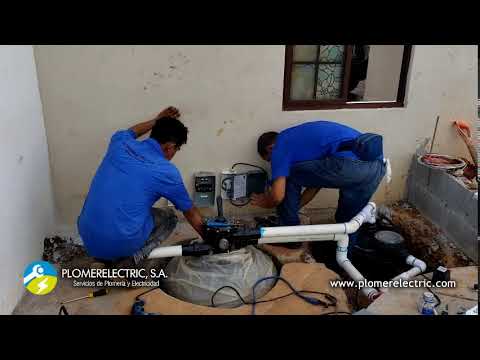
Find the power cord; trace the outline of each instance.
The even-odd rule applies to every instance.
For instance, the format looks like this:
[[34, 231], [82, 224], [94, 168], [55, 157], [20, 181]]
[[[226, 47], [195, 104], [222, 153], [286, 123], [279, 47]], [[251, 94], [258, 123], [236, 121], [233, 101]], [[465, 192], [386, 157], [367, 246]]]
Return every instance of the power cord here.
[[145, 301], [139, 298], [142, 296], [155, 290], [157, 290], [161, 288], [159, 287], [155, 287], [139, 294], [135, 297], [135, 301], [132, 307], [131, 311], [131, 315], [160, 315], [159, 313], [155, 313], [145, 312], [144, 305], [145, 307]]
[[[247, 163], [240, 162], [232, 165], [231, 169], [233, 170], [235, 167], [240, 165], [244, 166], [248, 166], [259, 169], [263, 172], [268, 176], [268, 172], [263, 168], [259, 166]], [[243, 207], [249, 204], [251, 200], [249, 199], [251, 198], [246, 198], [246, 201], [242, 202], [237, 202], [231, 199], [230, 198], [230, 202], [233, 206], [238, 207]], [[232, 191], [225, 187], [225, 182], [228, 181], [232, 181], [230, 177], [227, 177], [222, 181], [221, 186], [222, 190], [223, 190], [227, 192]]]
[[[225, 186], [225, 183], [228, 181], [232, 182], [232, 178], [231, 177], [227, 177], [223, 179], [221, 185], [222, 190], [223, 190], [228, 193], [231, 193], [231, 190]], [[235, 203], [234, 200], [230, 199], [230, 203], [234, 206], [239, 207], [243, 207], [249, 204], [251, 199], [247, 198], [246, 202], [240, 203]], [[230, 186], [231, 188], [231, 185]]]
[[[227, 286], [223, 286], [215, 291], [211, 298], [211, 305], [212, 307], [216, 307], [218, 306], [214, 303], [214, 299], [217, 294], [222, 290], [226, 288], [233, 290], [244, 305], [253, 305], [253, 302], [247, 302], [240, 294], [237, 289], [231, 286], [225, 285]], [[264, 303], [269, 302], [275, 301], [292, 295], [296, 293], [292, 291], [293, 292], [280, 296], [267, 300], [256, 301], [256, 304]], [[302, 291], [298, 291], [298, 293], [302, 293], [317, 294], [324, 295], [325, 293], [314, 291], [300, 290]]]
[[[216, 307], [214, 300], [215, 296], [223, 289], [228, 288], [233, 290], [244, 305], [252, 305], [252, 315], [255, 315], [255, 305], [257, 304], [275, 301], [293, 295], [295, 295], [299, 297], [303, 300], [313, 305], [321, 305], [327, 308], [331, 306], [337, 306], [337, 299], [332, 295], [327, 293], [316, 291], [301, 290], [297, 290], [285, 279], [279, 276], [272, 276], [259, 279], [255, 284], [252, 289], [252, 302], [247, 302], [240, 294], [237, 289], [231, 286], [224, 286], [220, 288], [215, 291], [211, 298], [211, 306]], [[267, 300], [256, 301], [255, 296], [255, 289], [258, 285], [264, 281], [272, 279], [281, 280], [292, 290], [290, 293]], [[303, 295], [304, 294], [316, 294], [323, 295], [330, 302], [326, 302], [316, 298]], [[352, 315], [348, 312], [339, 311], [332, 311], [334, 312], [325, 313], [321, 315], [338, 314], [347, 314]]]
[[239, 165], [248, 166], [262, 170], [264, 173], [268, 175], [268, 172], [263, 168], [259, 166], [247, 163], [239, 162], [240, 163], [236, 163], [230, 168], [234, 169], [234, 168]]

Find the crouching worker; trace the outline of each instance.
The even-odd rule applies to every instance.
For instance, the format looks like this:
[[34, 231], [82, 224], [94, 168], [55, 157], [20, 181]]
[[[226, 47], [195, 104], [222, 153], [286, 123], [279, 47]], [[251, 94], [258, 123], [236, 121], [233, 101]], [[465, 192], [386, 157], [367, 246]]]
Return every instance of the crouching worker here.
[[[202, 218], [189, 197], [179, 171], [174, 164], [170, 162], [176, 153], [187, 140], [188, 129], [177, 119], [180, 115], [176, 108], [171, 107], [166, 109], [153, 119], [136, 125], [127, 130], [118, 131], [112, 136], [107, 152], [94, 177], [82, 210], [77, 222], [79, 232], [89, 255], [102, 262], [118, 264], [138, 264], [173, 231], [177, 222], [176, 214], [170, 209], [151, 208], [159, 198], [165, 198], [172, 202], [178, 210], [182, 211], [187, 220], [200, 235], [202, 230]], [[151, 131], [150, 138], [139, 142], [137, 138]]]
[[[279, 133], [273, 132], [263, 133], [258, 140], [258, 153], [265, 160], [271, 163], [272, 177], [272, 185], [270, 191], [264, 194], [253, 194], [252, 199], [252, 204], [263, 208], [277, 208], [280, 224], [286, 226], [300, 225], [299, 210], [313, 199], [321, 188], [328, 188], [339, 189], [339, 197], [335, 220], [339, 223], [348, 222], [366, 206], [375, 192], [385, 174], [386, 169], [383, 159], [383, 155], [371, 161], [362, 161], [352, 150], [351, 146], [345, 146], [362, 135], [358, 131], [346, 126], [332, 122], [324, 121], [316, 121], [302, 124], [285, 130]], [[357, 233], [350, 236], [349, 249], [353, 247], [357, 239]], [[311, 243], [315, 254], [319, 243]]]

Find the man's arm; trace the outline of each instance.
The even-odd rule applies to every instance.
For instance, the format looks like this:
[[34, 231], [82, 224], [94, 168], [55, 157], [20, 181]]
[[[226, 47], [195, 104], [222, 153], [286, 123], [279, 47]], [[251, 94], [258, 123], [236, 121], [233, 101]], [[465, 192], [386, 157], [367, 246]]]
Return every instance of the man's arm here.
[[316, 195], [320, 190], [320, 188], [308, 188], [304, 190], [301, 197], [300, 208], [302, 208], [310, 202]]
[[190, 210], [183, 212], [183, 213], [185, 217], [192, 227], [196, 230], [199, 235], [203, 238], [203, 220], [197, 208], [193, 206]]
[[285, 196], [286, 181], [286, 177], [278, 177], [273, 183], [270, 191], [264, 194], [253, 194], [251, 198], [252, 199], [251, 203], [252, 205], [268, 209], [274, 208], [280, 204], [283, 200]]
[[178, 118], [180, 115], [179, 110], [174, 107], [169, 107], [165, 109], [152, 119], [137, 124], [129, 128], [135, 133], [137, 138], [149, 132], [153, 127], [158, 119], [165, 117], [169, 117]]

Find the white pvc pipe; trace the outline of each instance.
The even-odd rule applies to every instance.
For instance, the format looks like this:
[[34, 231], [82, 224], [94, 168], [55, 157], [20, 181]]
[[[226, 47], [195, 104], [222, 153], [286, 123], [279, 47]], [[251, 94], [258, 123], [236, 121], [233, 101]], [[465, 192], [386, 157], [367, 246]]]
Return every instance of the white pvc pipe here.
[[422, 260], [418, 259], [411, 255], [409, 255], [406, 260], [407, 264], [412, 266], [412, 268], [411, 269], [400, 274], [391, 280], [408, 280], [422, 273], [426, 270], [426, 264]]
[[[338, 237], [336, 256], [337, 263], [345, 270], [352, 280], [358, 283], [366, 280], [362, 274], [356, 269], [350, 261], [347, 256], [348, 249], [349, 239], [348, 235], [337, 235]], [[359, 290], [364, 294], [371, 300], [380, 294], [376, 289], [368, 287], [363, 287]]]
[[308, 225], [288, 226], [272, 227], [260, 228], [261, 238], [282, 237], [289, 237], [318, 235], [341, 234], [345, 234], [347, 229], [344, 223], [337, 224]]
[[[392, 279], [392, 281], [403, 280], [408, 280], [422, 273], [426, 270], [426, 263], [421, 260], [411, 255], [409, 255], [406, 259], [407, 264], [412, 266], [412, 268], [398, 275]], [[388, 292], [389, 288], [380, 288], [381, 292], [384, 293]]]
[[260, 228], [261, 238], [268, 238], [280, 236], [282, 237], [293, 236], [308, 236], [317, 235], [340, 234], [351, 234], [356, 232], [364, 222], [374, 223], [375, 219], [376, 205], [372, 202], [370, 202], [350, 221], [346, 223], [331, 224], [311, 225], [288, 226]]
[[179, 245], [178, 246], [174, 246], [158, 247], [152, 250], [149, 255], [148, 259], [158, 258], [173, 257], [182, 256], [182, 247], [183, 246]]
[[266, 244], [281, 243], [302, 242], [325, 241], [333, 240], [334, 241], [338, 239], [338, 237], [343, 235], [335, 234], [326, 234], [324, 235], [306, 235], [298, 236], [300, 235], [290, 236], [279, 236], [262, 238], [258, 239], [258, 244]]

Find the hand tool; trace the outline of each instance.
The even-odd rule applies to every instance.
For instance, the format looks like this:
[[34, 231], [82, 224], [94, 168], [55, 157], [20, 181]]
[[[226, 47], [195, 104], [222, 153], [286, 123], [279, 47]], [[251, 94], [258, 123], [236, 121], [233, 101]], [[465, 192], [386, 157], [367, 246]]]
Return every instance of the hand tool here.
[[80, 300], [88, 298], [92, 298], [106, 295], [107, 293], [108, 295], [108, 290], [106, 289], [100, 289], [89, 293], [88, 295], [77, 298], [63, 302], [62, 301], [62, 305], [65, 304]]

